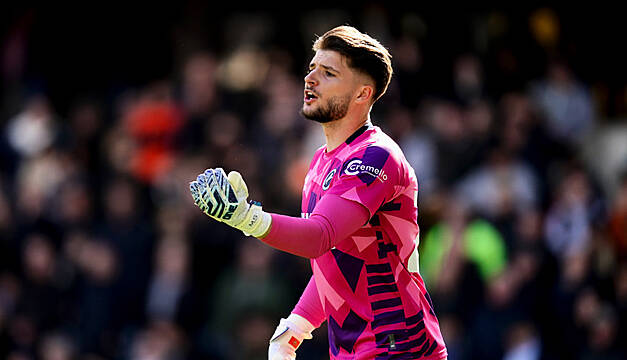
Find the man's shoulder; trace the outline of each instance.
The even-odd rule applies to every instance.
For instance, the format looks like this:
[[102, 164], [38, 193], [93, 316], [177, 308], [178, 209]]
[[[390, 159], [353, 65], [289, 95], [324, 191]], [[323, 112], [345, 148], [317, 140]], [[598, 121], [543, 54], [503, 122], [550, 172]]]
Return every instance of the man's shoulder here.
[[404, 157], [402, 150], [398, 144], [382, 130], [378, 126], [373, 126], [372, 131], [369, 132], [367, 136], [354, 143], [350, 148], [350, 154], [357, 155], [365, 153], [363, 152], [386, 154], [390, 157], [400, 162]]

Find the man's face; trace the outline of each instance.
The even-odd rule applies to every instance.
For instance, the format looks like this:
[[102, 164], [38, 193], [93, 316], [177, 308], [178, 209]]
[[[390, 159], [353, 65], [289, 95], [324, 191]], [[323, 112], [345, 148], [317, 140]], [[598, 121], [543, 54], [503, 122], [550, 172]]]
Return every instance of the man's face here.
[[357, 74], [348, 65], [345, 58], [336, 51], [328, 50], [318, 50], [309, 65], [309, 72], [305, 77], [304, 101], [302, 111], [303, 116], [309, 119], [322, 123], [338, 120], [346, 116], [353, 98], [357, 84]]

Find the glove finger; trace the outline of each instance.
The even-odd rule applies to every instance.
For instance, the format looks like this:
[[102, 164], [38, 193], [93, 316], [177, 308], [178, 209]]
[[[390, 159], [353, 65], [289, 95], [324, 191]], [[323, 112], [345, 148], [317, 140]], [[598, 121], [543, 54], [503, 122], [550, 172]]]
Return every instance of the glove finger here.
[[216, 171], [218, 169], [209, 169], [205, 171], [204, 175], [206, 179], [206, 185], [209, 189], [213, 190], [214, 187], [218, 186], [220, 174]]
[[215, 218], [218, 211], [219, 211], [219, 207], [217, 206], [218, 202], [215, 198], [210, 191], [205, 191], [203, 196], [200, 197], [201, 206], [200, 206], [206, 214], [210, 216]]
[[190, 188], [192, 195], [194, 199], [194, 203], [204, 212], [208, 214], [213, 206], [208, 200], [206, 195], [207, 193], [204, 187], [201, 187], [199, 183], [195, 181], [190, 184]]
[[206, 202], [208, 199], [209, 195], [211, 192], [211, 178], [208, 178], [204, 175], [202, 174], [198, 176], [197, 181], [200, 198], [201, 198]]
[[207, 177], [203, 174], [199, 174], [196, 179], [195, 182], [202, 186], [203, 186], [207, 179]]
[[236, 171], [231, 171], [228, 175], [228, 180], [232, 187], [235, 192], [236, 196], [238, 200], [247, 199], [248, 197], [248, 191], [247, 186], [242, 177], [240, 173]]
[[203, 175], [207, 177], [207, 178], [211, 178], [209, 177], [213, 176], [214, 170], [210, 168], [208, 169], [206, 169], [203, 173]]
[[212, 173], [212, 175], [208, 177], [204, 174], [200, 174], [197, 179], [197, 182], [199, 186], [200, 194], [206, 200], [207, 200], [207, 196], [212, 192], [213, 188], [215, 185], [215, 181], [213, 175]]
[[[196, 182], [196, 186], [198, 193], [197, 204], [201, 209], [204, 212], [208, 215], [214, 217], [219, 210], [219, 206], [216, 205], [220, 203], [215, 197], [217, 195], [219, 198], [219, 194], [216, 194], [216, 186], [214, 176], [213, 177], [214, 172], [209, 169], [204, 173], [199, 175]], [[211, 176], [207, 178], [206, 174], [210, 174]]]
[[[216, 168], [214, 171], [214, 176], [219, 187], [221, 191], [222, 195], [224, 195], [225, 199], [228, 199], [231, 191], [231, 186], [228, 181], [227, 175], [226, 174], [222, 168]], [[238, 201], [233, 201], [236, 202]]]
[[192, 181], [191, 183], [190, 181], [189, 187], [190, 191], [196, 205], [198, 205], [200, 194], [199, 186], [197, 182], [198, 181]]
[[190, 183], [190, 189], [195, 205], [199, 206], [204, 205], [202, 193], [202, 189], [198, 183], [198, 182], [195, 181]]
[[[229, 206], [228, 196], [224, 194], [229, 192], [230, 187], [222, 169], [218, 168], [213, 171], [212, 177], [208, 179], [209, 182], [207, 186], [207, 197], [211, 203], [212, 210], [211, 208], [209, 215], [223, 221], [223, 217], [228, 210]], [[224, 187], [226, 187], [226, 193], [224, 188]]]

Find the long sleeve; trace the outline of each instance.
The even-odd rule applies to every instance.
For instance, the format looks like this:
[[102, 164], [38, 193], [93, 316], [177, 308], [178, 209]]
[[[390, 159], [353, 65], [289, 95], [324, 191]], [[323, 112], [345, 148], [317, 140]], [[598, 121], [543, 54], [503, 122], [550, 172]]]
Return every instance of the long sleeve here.
[[345, 199], [336, 195], [327, 195], [321, 199], [309, 218], [298, 218], [276, 214], [272, 214], [272, 226], [269, 233], [261, 241], [277, 249], [308, 258], [314, 258], [318, 257], [363, 226], [369, 220], [369, 211], [362, 205], [354, 201]]
[[298, 302], [292, 311], [292, 313], [302, 316], [310, 322], [317, 329], [326, 319], [320, 300], [314, 277], [312, 276]]

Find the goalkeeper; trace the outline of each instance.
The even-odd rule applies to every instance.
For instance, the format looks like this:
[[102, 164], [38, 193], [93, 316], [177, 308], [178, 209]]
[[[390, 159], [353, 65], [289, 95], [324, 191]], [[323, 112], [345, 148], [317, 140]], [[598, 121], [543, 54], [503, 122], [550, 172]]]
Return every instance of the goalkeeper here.
[[446, 359], [447, 353], [431, 301], [418, 270], [417, 178], [398, 145], [370, 121], [370, 112], [373, 105], [385, 92], [392, 76], [391, 55], [378, 41], [352, 27], [340, 26], [329, 31], [315, 41], [313, 48], [315, 52], [304, 80], [304, 97], [302, 115], [321, 124], [327, 143], [317, 150], [312, 159], [303, 190], [302, 219], [265, 212], [259, 203], [248, 201], [248, 191], [242, 176], [236, 172], [225, 173], [222, 169], [208, 169], [189, 185], [196, 205], [209, 216], [259, 239], [272, 247], [300, 256], [310, 258], [313, 274], [300, 299], [288, 317], [281, 320], [269, 343], [269, 359], [295, 359], [297, 350], [303, 340], [311, 338], [313, 330], [327, 320], [330, 359]]

